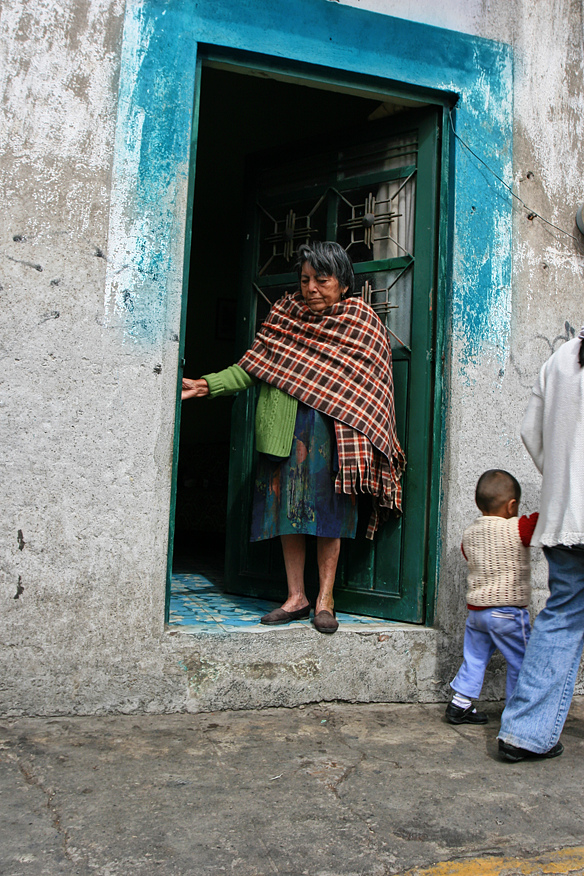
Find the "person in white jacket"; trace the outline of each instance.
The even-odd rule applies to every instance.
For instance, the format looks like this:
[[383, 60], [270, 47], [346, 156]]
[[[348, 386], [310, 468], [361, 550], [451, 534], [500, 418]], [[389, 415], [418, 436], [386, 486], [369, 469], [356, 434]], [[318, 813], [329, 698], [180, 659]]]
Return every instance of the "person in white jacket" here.
[[516, 686], [503, 712], [499, 736], [499, 755], [504, 760], [514, 762], [530, 759], [557, 757], [564, 750], [559, 738], [569, 710], [584, 643], [584, 327], [577, 338], [567, 342], [548, 359], [541, 369], [530, 399], [521, 428], [521, 438], [543, 477], [539, 518], [531, 542], [532, 546], [541, 546], [548, 562], [550, 595], [544, 608], [536, 618]]

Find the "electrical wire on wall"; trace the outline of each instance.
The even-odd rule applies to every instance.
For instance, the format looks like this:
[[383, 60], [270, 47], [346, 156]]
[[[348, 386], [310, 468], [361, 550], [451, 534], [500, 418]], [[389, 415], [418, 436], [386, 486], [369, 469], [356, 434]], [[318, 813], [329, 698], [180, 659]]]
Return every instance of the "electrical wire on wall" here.
[[538, 219], [547, 225], [556, 230], [569, 237], [577, 243], [581, 250], [583, 241], [559, 226], [548, 220], [532, 208], [518, 195], [513, 190], [465, 141], [457, 132], [455, 128], [451, 110], [449, 110], [449, 119], [451, 128], [455, 138], [460, 142], [463, 147], [493, 175], [510, 194], [527, 212], [527, 217], [529, 220]]

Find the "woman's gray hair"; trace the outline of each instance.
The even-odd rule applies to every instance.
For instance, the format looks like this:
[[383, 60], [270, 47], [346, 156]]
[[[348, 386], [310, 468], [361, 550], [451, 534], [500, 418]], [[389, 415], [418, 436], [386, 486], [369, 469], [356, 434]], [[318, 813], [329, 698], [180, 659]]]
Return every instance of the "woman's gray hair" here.
[[341, 245], [332, 241], [314, 241], [309, 244], [300, 245], [297, 251], [296, 271], [300, 280], [303, 263], [308, 262], [318, 275], [334, 276], [342, 287], [348, 287], [345, 295], [352, 295], [355, 287], [355, 280], [352, 262], [349, 256]]

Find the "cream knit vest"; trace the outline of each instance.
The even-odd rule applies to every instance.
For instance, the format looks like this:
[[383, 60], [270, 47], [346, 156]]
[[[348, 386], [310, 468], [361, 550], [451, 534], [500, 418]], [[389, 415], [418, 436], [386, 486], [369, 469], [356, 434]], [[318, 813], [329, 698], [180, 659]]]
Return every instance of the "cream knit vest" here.
[[499, 517], [480, 516], [464, 531], [462, 544], [468, 563], [468, 577], [467, 604], [475, 606], [526, 606], [529, 602], [531, 593], [529, 548], [524, 546], [520, 537], [517, 517], [507, 519]]

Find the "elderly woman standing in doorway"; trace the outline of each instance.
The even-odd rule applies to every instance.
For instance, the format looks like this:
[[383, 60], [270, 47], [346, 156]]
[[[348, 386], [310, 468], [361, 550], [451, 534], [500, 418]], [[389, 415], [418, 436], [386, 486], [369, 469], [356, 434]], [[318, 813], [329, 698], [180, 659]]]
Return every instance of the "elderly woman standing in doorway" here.
[[236, 365], [196, 380], [184, 378], [182, 399], [238, 393], [262, 382], [256, 414], [256, 445], [259, 455], [253, 501], [251, 541], [281, 537], [289, 596], [282, 606], [261, 618], [262, 624], [278, 624], [309, 617], [311, 608], [304, 589], [305, 536], [316, 535], [319, 589], [313, 622], [319, 632], [334, 633], [338, 627], [334, 609], [333, 590], [342, 537], [354, 538], [357, 524], [357, 493], [370, 493], [374, 504], [367, 535], [370, 539], [391, 508], [401, 511], [401, 476], [406, 462], [396, 435], [391, 350], [386, 329], [370, 306], [353, 296], [354, 282], [353, 266], [345, 250], [336, 242], [316, 242], [299, 247], [297, 265], [301, 290], [276, 301], [250, 348]]

